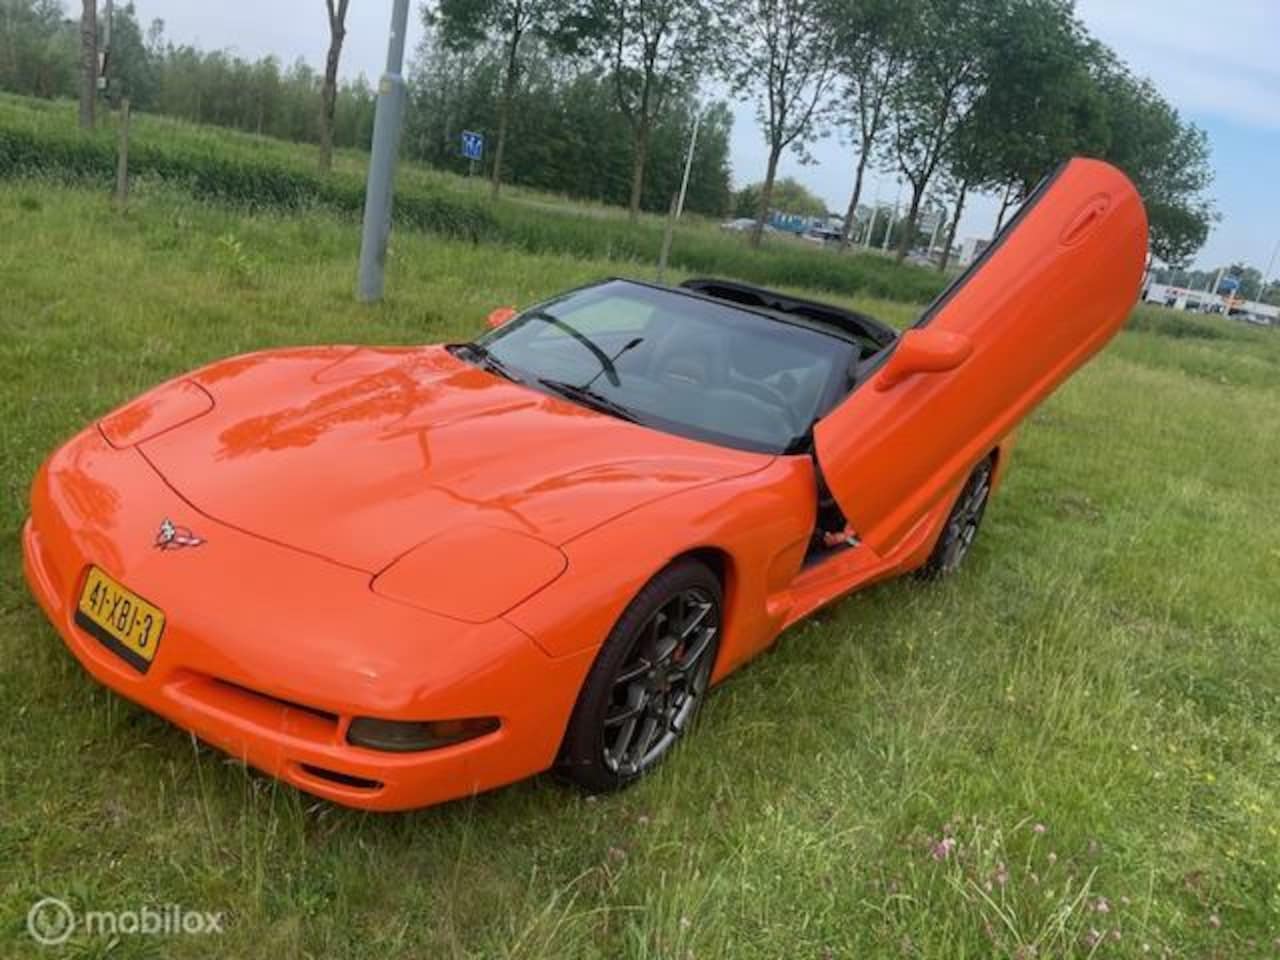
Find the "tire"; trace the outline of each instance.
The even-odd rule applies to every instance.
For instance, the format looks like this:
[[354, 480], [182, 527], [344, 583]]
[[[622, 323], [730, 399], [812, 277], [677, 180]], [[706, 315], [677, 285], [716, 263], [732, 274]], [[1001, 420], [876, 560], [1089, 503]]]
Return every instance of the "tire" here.
[[953, 574], [967, 556], [980, 527], [990, 495], [995, 455], [990, 455], [974, 468], [952, 508], [936, 544], [926, 562], [915, 572], [918, 579], [934, 581]]
[[706, 695], [719, 646], [723, 599], [721, 582], [706, 565], [692, 558], [675, 562], [655, 576], [629, 604], [602, 647], [580, 693], [564, 740], [559, 763], [560, 774], [588, 792], [607, 792], [622, 788], [654, 768], [689, 729]]

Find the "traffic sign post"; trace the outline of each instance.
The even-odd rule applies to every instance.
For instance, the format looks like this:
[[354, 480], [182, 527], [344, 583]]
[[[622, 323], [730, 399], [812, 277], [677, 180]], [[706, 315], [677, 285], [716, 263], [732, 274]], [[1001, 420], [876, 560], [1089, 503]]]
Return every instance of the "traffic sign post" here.
[[483, 158], [484, 142], [483, 134], [472, 131], [463, 131], [461, 135], [461, 155], [469, 161], [469, 176], [474, 174], [476, 165]]

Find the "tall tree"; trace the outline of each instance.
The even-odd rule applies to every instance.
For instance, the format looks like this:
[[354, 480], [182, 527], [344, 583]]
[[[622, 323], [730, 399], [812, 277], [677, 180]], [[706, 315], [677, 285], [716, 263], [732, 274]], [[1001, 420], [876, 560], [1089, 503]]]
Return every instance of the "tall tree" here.
[[56, 96], [74, 97], [77, 92], [77, 61], [78, 31], [72, 23], [64, 20], [65, 12], [59, 0], [0, 0], [0, 88], [17, 93], [48, 98]]
[[695, 84], [720, 34], [722, 0], [594, 0], [580, 21], [585, 27], [584, 33], [600, 46], [611, 76], [616, 104], [630, 128], [633, 149], [629, 212], [633, 221], [638, 215], [642, 201], [651, 134], [657, 118], [662, 115], [671, 98], [687, 93]]
[[134, 110], [150, 110], [154, 104], [158, 83], [155, 67], [153, 49], [144, 38], [142, 28], [138, 22], [135, 4], [130, 2], [114, 9], [111, 33], [111, 55], [107, 64], [108, 87], [113, 98], [127, 95]]
[[349, 0], [332, 0], [325, 0], [329, 25], [330, 39], [321, 94], [322, 103], [320, 129], [319, 167], [322, 173], [328, 173], [332, 167], [334, 127], [338, 89], [338, 76], [341, 53], [346, 34], [345, 24]]
[[98, 62], [96, 0], [82, 0], [81, 33], [81, 75], [79, 109], [79, 121], [81, 129], [92, 129], [95, 125], [95, 113], [97, 90]]
[[756, 223], [751, 235], [751, 245], [758, 246], [769, 214], [779, 161], [784, 150], [791, 146], [802, 147], [815, 131], [816, 121], [834, 75], [834, 43], [823, 0], [751, 0], [738, 6], [735, 22], [739, 56], [734, 78], [736, 88], [757, 94], [757, 116], [764, 131], [768, 152], [766, 172], [760, 191]]
[[945, 192], [952, 200], [943, 247], [937, 266], [938, 272], [945, 272], [954, 246], [959, 225], [970, 191], [982, 183], [987, 169], [986, 164], [990, 154], [985, 150], [986, 145], [978, 135], [962, 135], [953, 143], [950, 156], [944, 172]]
[[997, 232], [1009, 208], [1022, 201], [1034, 186], [1063, 160], [1074, 155], [1098, 155], [1106, 144], [1106, 127], [1101, 100], [1088, 72], [1098, 49], [1074, 15], [1070, 0], [1037, 0], [1012, 7], [1005, 41], [995, 46], [990, 55], [992, 79], [977, 112], [976, 125], [992, 148], [988, 185], [1003, 192]]
[[1004, 9], [998, 40], [989, 44], [984, 55], [985, 82], [969, 113], [957, 129], [944, 158], [945, 175], [956, 205], [940, 267], [944, 270], [967, 196], [976, 189], [994, 190], [1002, 197], [995, 230], [999, 231], [1006, 212], [1062, 160], [1075, 154], [1097, 154], [1105, 142], [1105, 128], [1087, 68], [1093, 51], [1067, 0], [1020, 0]]
[[[564, 58], [559, 47], [526, 37], [519, 82], [510, 116], [504, 181], [624, 207], [629, 201], [633, 163], [632, 129], [617, 106], [610, 72], [604, 64], [587, 59]], [[407, 115], [406, 150], [414, 158], [461, 173], [467, 166], [458, 155], [458, 133], [463, 128], [493, 131], [496, 124], [497, 97], [505, 62], [505, 45], [492, 37], [463, 54], [445, 47], [437, 30], [431, 30], [419, 46], [410, 85], [413, 107]], [[641, 206], [647, 210], [665, 210], [680, 185], [688, 133], [698, 105], [691, 97], [672, 95], [651, 129]], [[730, 204], [728, 156], [732, 114], [723, 103], [705, 106], [686, 199], [686, 210], [719, 216]]]
[[562, 30], [569, 8], [566, 0], [439, 0], [437, 8], [424, 7], [424, 19], [428, 26], [438, 27], [443, 41], [453, 52], [473, 49], [489, 38], [501, 38], [503, 54], [503, 71], [498, 103], [496, 140], [494, 145], [491, 175], [492, 196], [500, 193], [512, 107], [519, 83], [522, 62], [521, 43], [529, 35], [560, 41], [567, 39]]
[[925, 0], [919, 5], [908, 51], [904, 57], [902, 81], [894, 88], [892, 101], [893, 151], [898, 166], [910, 186], [911, 194], [896, 257], [901, 263], [915, 238], [921, 203], [967, 118], [984, 90], [987, 80], [986, 58], [1005, 19], [1006, 0]]
[[1155, 256], [1174, 266], [1182, 265], [1202, 246], [1217, 215], [1212, 204], [1204, 195], [1212, 180], [1209, 145], [1203, 129], [1184, 121], [1148, 80], [1134, 76], [1110, 51], [1102, 50], [1095, 66], [1095, 77], [1103, 100], [1107, 137], [1102, 155], [1128, 173], [1144, 199], [1148, 215], [1151, 249]]
[[834, 31], [836, 61], [840, 88], [839, 103], [857, 153], [850, 198], [841, 233], [842, 244], [847, 245], [853, 232], [867, 168], [880, 144], [887, 119], [889, 96], [897, 79], [904, 52], [904, 35], [910, 24], [912, 4], [901, 0], [840, 0], [831, 7], [831, 27]]

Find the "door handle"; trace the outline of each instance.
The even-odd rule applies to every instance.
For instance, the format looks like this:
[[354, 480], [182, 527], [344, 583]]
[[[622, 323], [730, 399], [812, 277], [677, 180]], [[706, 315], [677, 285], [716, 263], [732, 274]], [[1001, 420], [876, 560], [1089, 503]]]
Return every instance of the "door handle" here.
[[1068, 223], [1060, 235], [1060, 243], [1064, 246], [1071, 246], [1081, 241], [1099, 225], [1104, 215], [1110, 207], [1110, 197], [1104, 193], [1090, 199], [1085, 205]]

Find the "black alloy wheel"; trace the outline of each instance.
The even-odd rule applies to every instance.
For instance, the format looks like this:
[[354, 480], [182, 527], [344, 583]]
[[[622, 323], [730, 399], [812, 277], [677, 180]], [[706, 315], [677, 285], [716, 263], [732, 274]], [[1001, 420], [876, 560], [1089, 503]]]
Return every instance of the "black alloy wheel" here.
[[921, 579], [936, 580], [954, 573], [968, 555], [980, 527], [990, 495], [995, 457], [989, 456], [973, 470], [955, 503], [936, 544], [927, 561], [916, 573]]
[[668, 567], [647, 584], [626, 609], [603, 646], [581, 692], [562, 749], [560, 769], [565, 776], [591, 792], [614, 790], [629, 784], [657, 765], [689, 728], [706, 695], [720, 640], [722, 588], [715, 574], [701, 562], [687, 558]]

